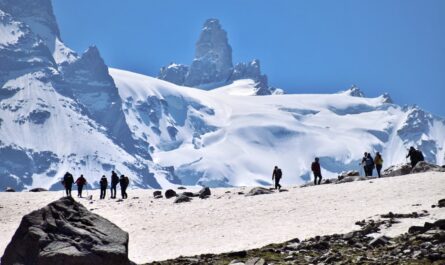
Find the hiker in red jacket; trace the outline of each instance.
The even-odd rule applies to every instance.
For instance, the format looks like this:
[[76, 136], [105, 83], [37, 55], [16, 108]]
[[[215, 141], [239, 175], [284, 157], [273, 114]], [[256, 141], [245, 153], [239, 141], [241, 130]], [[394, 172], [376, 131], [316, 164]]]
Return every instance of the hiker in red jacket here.
[[311, 168], [312, 171], [314, 175], [314, 185], [317, 185], [317, 180], [319, 177], [318, 184], [319, 186], [321, 183], [322, 176], [321, 174], [321, 170], [319, 162], [319, 158], [317, 157], [316, 157], [314, 162], [312, 163]]
[[83, 175], [82, 175], [74, 182], [77, 184], [78, 190], [78, 197], [82, 198], [82, 194], [83, 188], [84, 186], [87, 182]]

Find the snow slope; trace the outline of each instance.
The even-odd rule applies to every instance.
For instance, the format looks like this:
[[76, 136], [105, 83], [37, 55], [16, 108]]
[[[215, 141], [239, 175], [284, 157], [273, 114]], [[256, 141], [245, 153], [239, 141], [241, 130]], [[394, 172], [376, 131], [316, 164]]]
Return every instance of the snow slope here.
[[[286, 192], [250, 197], [236, 194], [240, 191], [248, 191], [248, 188], [227, 188], [212, 189], [212, 195], [209, 199], [203, 200], [196, 198], [189, 203], [175, 204], [170, 200], [164, 199], [154, 200], [150, 190], [129, 190], [129, 199], [122, 202], [108, 199], [98, 200], [99, 190], [89, 191], [93, 196], [93, 201], [79, 199], [87, 208], [113, 222], [129, 233], [129, 258], [138, 263], [206, 253], [215, 253], [248, 249], [285, 241], [295, 238], [303, 239], [319, 235], [349, 232], [359, 228], [353, 223], [363, 219], [378, 219], [379, 215], [390, 212], [399, 213], [427, 210], [431, 215], [417, 219], [400, 219], [400, 223], [381, 233], [391, 236], [406, 232], [411, 225], [423, 225], [423, 223], [445, 218], [445, 211], [441, 208], [431, 208], [431, 205], [444, 198], [445, 173], [423, 173], [398, 177], [378, 179], [334, 185], [324, 185], [305, 188], [287, 187], [290, 192]], [[18, 226], [23, 215], [61, 197], [63, 191], [36, 193], [0, 193], [0, 253], [1, 255]]]
[[[386, 97], [368, 98], [354, 96], [351, 90], [335, 94], [250, 96], [255, 89], [251, 80], [239, 80], [230, 85], [209, 91], [178, 86], [154, 78], [111, 68], [110, 73], [114, 79], [123, 102], [127, 123], [138, 138], [151, 142], [153, 161], [164, 166], [174, 166], [176, 174], [183, 184], [194, 185], [223, 186], [232, 185], [236, 186], [266, 184], [270, 183], [271, 170], [276, 164], [283, 169], [285, 184], [302, 183], [310, 178], [310, 164], [316, 156], [320, 157], [324, 175], [332, 177], [344, 170], [359, 169], [358, 163], [364, 151], [382, 152], [386, 166], [405, 162], [406, 149], [411, 145], [434, 146], [423, 149], [430, 161], [440, 164], [444, 164], [445, 125], [443, 121], [425, 113], [416, 107], [404, 108], [388, 103]], [[426, 116], [427, 122], [410, 117], [414, 115]]]

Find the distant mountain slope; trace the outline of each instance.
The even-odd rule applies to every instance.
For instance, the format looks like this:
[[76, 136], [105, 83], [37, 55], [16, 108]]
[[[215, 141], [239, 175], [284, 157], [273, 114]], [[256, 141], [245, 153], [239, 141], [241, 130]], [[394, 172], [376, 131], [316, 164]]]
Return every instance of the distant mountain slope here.
[[[244, 72], [236, 66], [231, 68], [231, 58], [220, 65], [218, 60], [213, 62], [225, 71], [218, 73], [225, 77], [232, 70], [232, 78], [238, 68], [240, 74], [213, 90], [204, 90], [176, 85], [162, 80], [116, 69], [108, 69], [97, 47], [93, 46], [79, 56], [62, 43], [50, 0], [0, 0], [0, 189], [10, 186], [18, 190], [34, 187], [61, 189], [60, 179], [67, 170], [77, 175], [84, 174], [91, 185], [97, 186], [99, 178], [113, 170], [129, 176], [133, 186], [145, 188], [163, 188], [178, 185], [199, 185], [220, 186], [269, 184], [272, 166], [278, 165], [284, 169], [284, 183], [302, 182], [310, 178], [309, 166], [314, 156], [320, 156], [325, 176], [334, 175], [339, 171], [358, 168], [358, 162], [364, 151], [383, 151], [386, 165], [403, 162], [406, 150], [411, 145], [419, 146], [429, 161], [443, 165], [445, 154], [445, 121], [416, 107], [401, 107], [392, 103], [388, 95], [366, 99], [358, 87], [333, 95], [267, 95], [260, 98], [258, 83], [259, 65], [254, 60]], [[204, 48], [206, 42], [221, 39], [226, 40], [217, 20], [210, 20], [199, 49], [200, 59], [205, 60], [213, 57], [215, 50]], [[230, 49], [224, 44], [217, 54], [230, 55]]]
[[387, 95], [368, 99], [356, 88], [336, 94], [288, 95], [253, 97], [254, 81], [240, 80], [231, 85], [208, 91], [178, 86], [149, 77], [111, 68], [110, 73], [115, 81], [122, 99], [128, 124], [141, 140], [149, 139], [153, 146], [152, 158], [158, 163], [175, 167], [175, 173], [184, 184], [192, 185], [196, 184], [214, 186], [266, 184], [270, 182], [271, 170], [275, 164], [282, 167], [285, 175], [284, 182], [293, 183], [309, 179], [311, 161], [316, 156], [320, 156], [325, 176], [333, 176], [340, 171], [354, 169], [359, 170], [358, 164], [364, 151], [379, 151], [383, 153], [385, 164], [389, 165], [405, 161], [406, 149], [411, 145], [419, 146], [431, 162], [444, 164], [445, 124], [443, 120], [426, 113], [417, 107], [402, 107], [389, 103]]

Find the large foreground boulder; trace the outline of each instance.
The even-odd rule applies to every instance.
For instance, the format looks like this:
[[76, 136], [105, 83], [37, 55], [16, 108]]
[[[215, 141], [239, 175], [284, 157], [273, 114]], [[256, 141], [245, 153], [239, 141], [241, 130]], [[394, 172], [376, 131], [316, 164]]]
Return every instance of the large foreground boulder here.
[[20, 225], [6, 249], [4, 255], [1, 259], [1, 264], [28, 265], [34, 264], [45, 265], [73, 265], [82, 264], [109, 265], [132, 264], [128, 258], [128, 234], [106, 219], [96, 214], [90, 212], [83, 206], [70, 197], [64, 197], [50, 204], [23, 217]]

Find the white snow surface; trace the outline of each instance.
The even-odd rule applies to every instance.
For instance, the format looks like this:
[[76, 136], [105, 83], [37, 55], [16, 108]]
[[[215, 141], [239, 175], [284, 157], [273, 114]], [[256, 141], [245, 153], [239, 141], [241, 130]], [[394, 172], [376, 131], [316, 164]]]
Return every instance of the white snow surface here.
[[[310, 165], [315, 156], [321, 157], [324, 177], [336, 177], [338, 173], [344, 170], [360, 170], [358, 164], [363, 152], [382, 152], [386, 166], [405, 162], [406, 148], [420, 143], [419, 139], [401, 139], [397, 132], [405, 123], [409, 113], [397, 105], [385, 103], [384, 96], [373, 98], [355, 97], [346, 92], [335, 94], [305, 94], [258, 96], [252, 96], [255, 89], [253, 80], [239, 80], [232, 84], [209, 91], [179, 86], [151, 77], [116, 69], [110, 69], [110, 73], [114, 79], [122, 99], [127, 122], [137, 138], [146, 139], [155, 149], [152, 155], [154, 162], [164, 166], [174, 166], [183, 184], [188, 185], [200, 184], [214, 186], [251, 186], [270, 183], [270, 175], [275, 164], [283, 169], [285, 185], [301, 183], [310, 178]], [[436, 124], [423, 124], [430, 132], [426, 140], [435, 140], [438, 148], [433, 163], [444, 164], [445, 136], [444, 123], [436, 121]], [[149, 101], [155, 112], [151, 96], [168, 104], [167, 110], [157, 112], [159, 123], [155, 125], [158, 131], [154, 131], [151, 123], [144, 122], [144, 111], [140, 111], [140, 105]], [[178, 131], [174, 139], [169, 136], [168, 127], [175, 127]], [[201, 120], [198, 127], [192, 123], [192, 118]], [[205, 109], [196, 108], [195, 105], [203, 105]]]
[[[251, 189], [246, 187], [212, 189], [211, 198], [203, 200], [195, 198], [189, 203], [174, 204], [172, 199], [153, 199], [151, 190], [129, 190], [129, 199], [119, 203], [112, 199], [98, 200], [99, 190], [89, 191], [94, 200], [76, 199], [90, 210], [108, 219], [129, 233], [129, 258], [135, 262], [140, 263], [206, 253], [218, 253], [256, 248], [272, 243], [282, 242], [295, 238], [303, 239], [319, 235], [349, 232], [360, 228], [353, 223], [363, 219], [378, 219], [380, 215], [391, 211], [395, 213], [408, 213], [425, 210], [429, 212], [429, 216], [416, 219], [400, 219], [401, 223], [393, 225], [389, 230], [382, 230], [382, 234], [393, 236], [406, 232], [410, 225], [417, 225], [445, 218], [445, 209], [430, 207], [445, 196], [445, 173], [423, 173], [397, 177], [377, 179], [340, 184], [323, 185], [304, 188], [294, 187], [284, 187], [290, 191], [251, 197], [236, 194], [240, 191], [246, 192]], [[0, 193], [0, 252], [2, 254], [24, 215], [62, 197], [63, 191], [35, 193], [28, 192], [10, 193]]]

